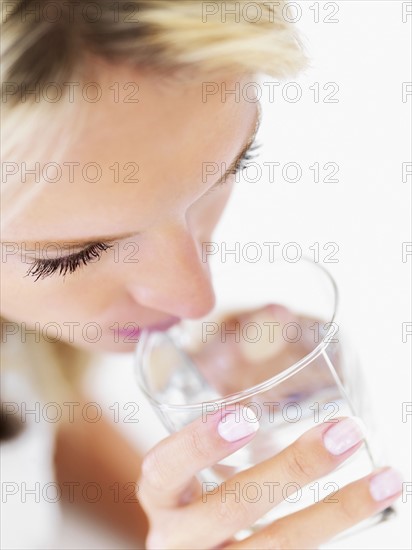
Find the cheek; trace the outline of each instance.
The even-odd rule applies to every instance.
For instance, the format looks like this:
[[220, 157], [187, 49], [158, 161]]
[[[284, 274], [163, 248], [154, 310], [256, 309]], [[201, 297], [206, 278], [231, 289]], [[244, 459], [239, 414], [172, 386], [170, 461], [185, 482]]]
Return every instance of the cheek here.
[[[125, 303], [125, 298], [120, 296], [121, 286], [111, 275], [113, 271], [113, 264], [99, 266], [98, 274], [92, 271], [97, 265], [85, 268], [81, 276], [67, 276], [65, 281], [57, 276], [35, 282], [34, 278], [24, 277], [26, 265], [22, 269], [15, 266], [2, 266], [1, 291], [3, 297], [1, 305], [1, 316], [4, 321], [2, 328], [2, 342], [11, 341], [16, 333], [15, 322], [19, 325], [23, 342], [31, 343], [38, 342], [39, 333], [49, 342], [65, 341], [78, 347], [91, 350], [104, 349], [108, 351], [133, 351], [135, 343], [126, 344], [115, 338], [114, 332], [107, 329], [116, 319], [116, 307]], [[115, 307], [112, 315], [105, 315], [111, 307]]]
[[30, 266], [15, 258], [9, 258], [1, 265], [1, 293], [2, 297], [1, 304], [1, 313], [2, 317], [18, 322], [26, 322], [31, 323], [36, 321], [41, 308], [45, 306], [45, 299], [34, 291], [33, 279], [24, 276]]
[[[20, 261], [2, 264], [1, 291], [2, 298], [1, 309], [1, 316], [9, 320], [34, 326], [38, 323], [42, 325], [52, 322], [62, 323], [68, 320], [88, 320], [98, 311], [108, 290], [101, 285], [97, 287], [93, 285], [94, 292], [90, 292], [91, 286], [85, 277], [67, 276], [65, 281], [57, 275], [37, 281], [31, 276], [24, 277], [30, 265]], [[105, 280], [100, 276], [100, 282]]]

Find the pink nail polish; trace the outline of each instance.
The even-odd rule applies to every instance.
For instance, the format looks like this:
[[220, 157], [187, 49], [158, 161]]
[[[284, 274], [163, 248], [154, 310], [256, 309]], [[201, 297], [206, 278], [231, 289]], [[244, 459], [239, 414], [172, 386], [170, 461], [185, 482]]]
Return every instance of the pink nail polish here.
[[346, 418], [333, 425], [323, 434], [323, 440], [325, 448], [333, 455], [340, 455], [342, 454], [360, 442], [364, 438], [364, 434], [359, 422], [357, 420], [355, 416], [351, 418]]
[[237, 441], [254, 433], [259, 429], [259, 423], [255, 414], [251, 408], [245, 408], [233, 413], [228, 413], [222, 418], [218, 425], [218, 434], [225, 440], [231, 442]]
[[403, 483], [401, 475], [395, 470], [391, 469], [387, 469], [372, 477], [369, 482], [370, 493], [375, 501], [382, 501], [402, 491], [402, 485]]

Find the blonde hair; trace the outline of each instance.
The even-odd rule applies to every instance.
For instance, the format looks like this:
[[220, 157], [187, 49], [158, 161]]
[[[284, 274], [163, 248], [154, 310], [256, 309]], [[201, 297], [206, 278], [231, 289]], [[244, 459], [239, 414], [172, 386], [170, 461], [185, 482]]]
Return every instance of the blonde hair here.
[[[295, 28], [283, 17], [285, 2], [250, 1], [246, 0], [205, 2], [198, 0], [161, 0], [81, 2], [25, 0], [12, 3], [12, 9], [3, 10], [2, 37], [2, 141], [8, 154], [13, 155], [16, 148], [24, 145], [25, 138], [21, 128], [32, 129], [36, 127], [36, 118], [59, 111], [63, 102], [50, 104], [43, 100], [41, 91], [51, 82], [62, 86], [66, 82], [84, 79], [87, 74], [87, 59], [89, 54], [114, 62], [125, 63], [164, 75], [177, 75], [181, 78], [189, 78], [193, 71], [229, 75], [263, 73], [278, 78], [294, 75], [306, 65], [306, 58]], [[86, 363], [84, 353], [64, 343], [43, 343], [25, 344], [24, 361], [37, 361], [40, 370], [56, 371], [54, 375], [44, 377], [55, 392], [76, 380], [77, 365]], [[17, 188], [2, 185], [2, 192], [14, 194]], [[24, 190], [25, 200], [30, 200], [31, 190]], [[19, 342], [18, 330], [13, 341]]]

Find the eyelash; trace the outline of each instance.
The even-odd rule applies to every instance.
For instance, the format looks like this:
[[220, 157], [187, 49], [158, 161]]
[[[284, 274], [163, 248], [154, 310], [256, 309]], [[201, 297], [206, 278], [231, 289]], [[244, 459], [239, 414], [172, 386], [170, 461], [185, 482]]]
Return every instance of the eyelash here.
[[243, 156], [239, 160], [235, 166], [230, 173], [231, 174], [235, 175], [247, 168], [249, 162], [256, 158], [257, 154], [256, 151], [260, 148], [261, 144], [254, 142], [245, 152]]
[[[100, 260], [102, 253], [113, 247], [113, 245], [109, 245], [105, 243], [95, 243], [78, 253], [61, 258], [57, 258], [49, 260], [40, 259], [36, 259], [28, 271], [26, 275], [35, 277], [35, 282], [41, 279], [51, 276], [57, 272], [59, 275], [64, 277], [67, 273], [72, 274], [83, 265], [86, 265], [95, 259]], [[235, 175], [247, 168], [250, 161], [256, 158], [256, 151], [261, 145], [254, 142], [245, 152], [234, 167], [230, 172], [231, 175]]]
[[68, 273], [72, 273], [82, 266], [87, 264], [95, 259], [100, 260], [102, 253], [115, 246], [104, 243], [94, 243], [78, 253], [70, 255], [65, 257], [45, 260], [43, 259], [36, 259], [25, 276], [34, 276], [36, 282], [39, 278], [43, 279], [54, 274], [58, 271], [60, 276], [64, 276]]
[[228, 178], [232, 175], [236, 175], [247, 168], [249, 166], [249, 162], [256, 158], [258, 156], [256, 152], [261, 146], [259, 143], [253, 142], [252, 143], [245, 152], [242, 156], [237, 162], [235, 166], [227, 173], [226, 177], [223, 177], [219, 184], [213, 187], [207, 191], [204, 195], [205, 196], [212, 194], [214, 190], [218, 187], [223, 186], [228, 183]]

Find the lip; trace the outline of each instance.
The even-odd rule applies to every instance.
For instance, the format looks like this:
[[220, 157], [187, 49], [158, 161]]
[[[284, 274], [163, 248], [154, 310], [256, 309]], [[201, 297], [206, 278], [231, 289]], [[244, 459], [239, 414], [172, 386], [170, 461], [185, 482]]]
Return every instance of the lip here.
[[161, 322], [152, 325], [144, 326], [132, 327], [129, 329], [126, 328], [118, 330], [118, 335], [123, 337], [134, 338], [138, 338], [143, 331], [152, 332], [163, 332], [167, 330], [178, 323], [182, 319], [174, 317]]

